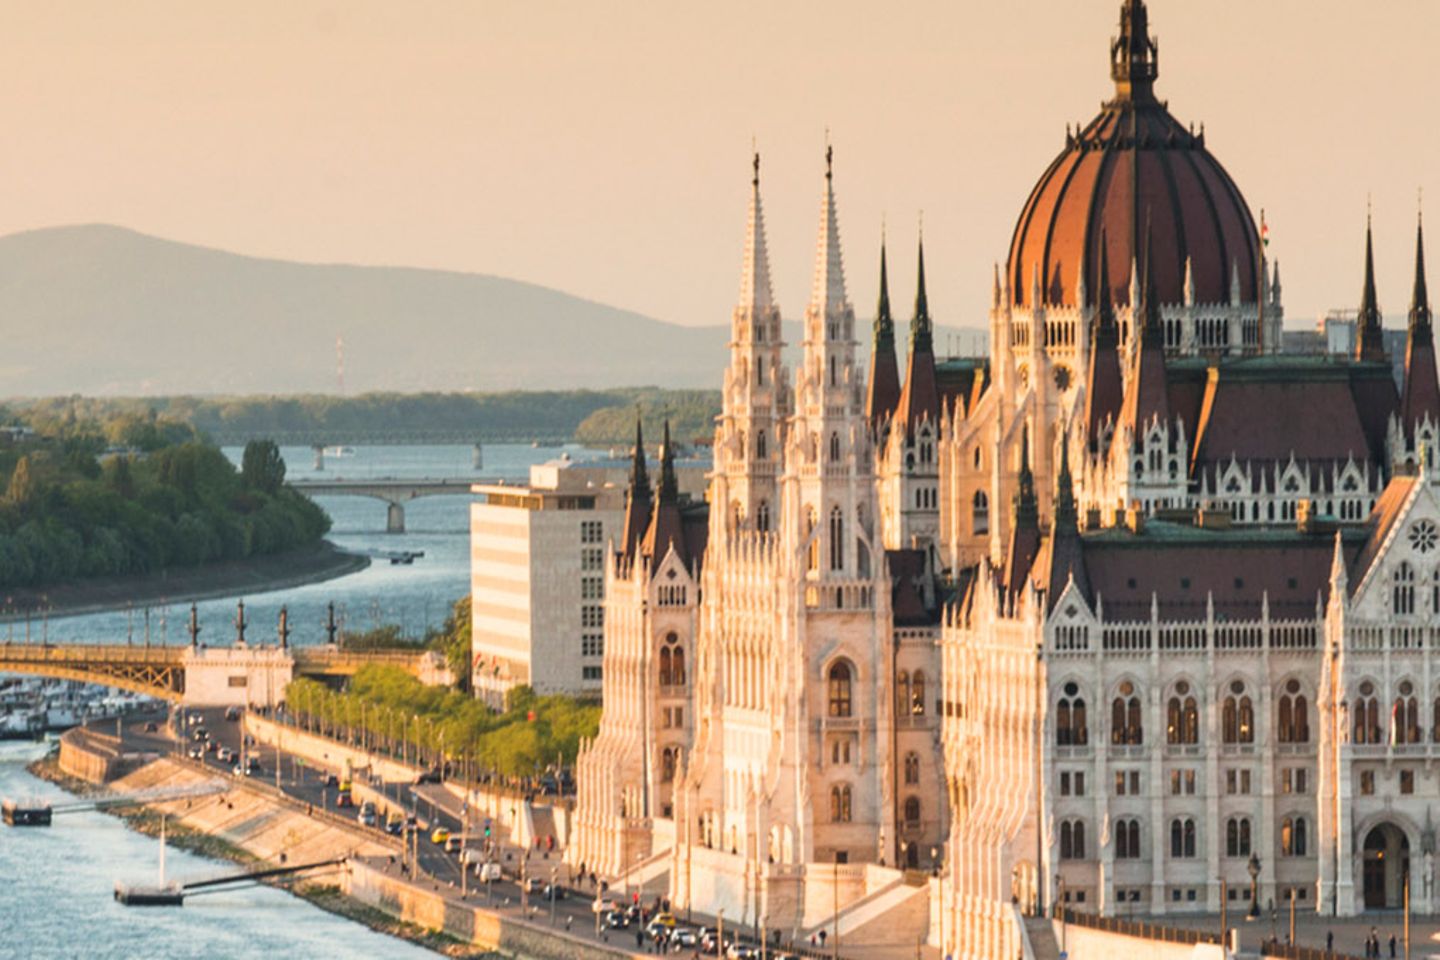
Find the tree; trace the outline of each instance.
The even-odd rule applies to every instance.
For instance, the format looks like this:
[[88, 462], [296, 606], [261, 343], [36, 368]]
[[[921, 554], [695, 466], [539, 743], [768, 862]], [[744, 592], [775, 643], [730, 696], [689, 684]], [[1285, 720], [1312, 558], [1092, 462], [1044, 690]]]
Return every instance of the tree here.
[[247, 487], [269, 494], [275, 494], [285, 482], [286, 466], [277, 445], [272, 440], [252, 440], [246, 444], [242, 458], [242, 480]]
[[31, 460], [27, 454], [19, 459], [11, 476], [6, 495], [8, 501], [18, 507], [25, 508], [35, 502], [39, 488], [38, 480], [32, 473]]

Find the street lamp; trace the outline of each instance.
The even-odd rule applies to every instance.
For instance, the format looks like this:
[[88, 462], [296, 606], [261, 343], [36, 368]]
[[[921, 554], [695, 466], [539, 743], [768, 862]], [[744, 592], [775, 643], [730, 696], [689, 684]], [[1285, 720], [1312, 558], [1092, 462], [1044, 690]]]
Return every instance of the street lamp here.
[[1258, 899], [1258, 877], [1261, 871], [1262, 863], [1253, 851], [1247, 864], [1247, 870], [1251, 880], [1250, 899], [1250, 907], [1246, 917], [1248, 921], [1254, 921], [1260, 919], [1261, 915]]

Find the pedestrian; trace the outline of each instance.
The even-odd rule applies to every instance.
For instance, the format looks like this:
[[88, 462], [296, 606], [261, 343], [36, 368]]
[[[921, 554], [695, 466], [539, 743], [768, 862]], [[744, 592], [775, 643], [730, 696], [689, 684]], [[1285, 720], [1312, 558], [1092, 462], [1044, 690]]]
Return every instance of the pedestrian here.
[[1397, 938], [1393, 931], [1388, 940], [1389, 956], [1393, 960], [1397, 955]]
[[1327, 930], [1326, 939], [1326, 949], [1327, 953], [1333, 953], [1333, 947], [1334, 937], [1333, 930]]

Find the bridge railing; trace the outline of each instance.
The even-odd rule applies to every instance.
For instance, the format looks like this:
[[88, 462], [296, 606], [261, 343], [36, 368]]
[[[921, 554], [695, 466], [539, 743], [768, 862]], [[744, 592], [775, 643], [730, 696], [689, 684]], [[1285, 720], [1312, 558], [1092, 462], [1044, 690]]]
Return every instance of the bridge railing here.
[[0, 662], [53, 663], [59, 664], [109, 662], [113, 663], [173, 665], [179, 663], [184, 655], [185, 647], [73, 644], [53, 644], [0, 642]]

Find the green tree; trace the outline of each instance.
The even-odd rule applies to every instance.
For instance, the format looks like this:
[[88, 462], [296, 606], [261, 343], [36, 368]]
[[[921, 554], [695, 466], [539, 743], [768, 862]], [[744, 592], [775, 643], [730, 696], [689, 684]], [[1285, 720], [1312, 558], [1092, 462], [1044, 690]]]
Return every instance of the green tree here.
[[26, 455], [20, 457], [11, 476], [6, 495], [6, 499], [12, 504], [22, 509], [32, 506], [37, 500], [39, 493], [39, 481], [33, 474], [30, 457]]
[[286, 466], [277, 445], [272, 440], [252, 440], [246, 444], [242, 458], [241, 477], [246, 487], [269, 494], [275, 494], [283, 485], [286, 473]]

